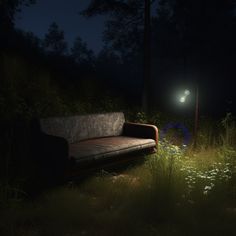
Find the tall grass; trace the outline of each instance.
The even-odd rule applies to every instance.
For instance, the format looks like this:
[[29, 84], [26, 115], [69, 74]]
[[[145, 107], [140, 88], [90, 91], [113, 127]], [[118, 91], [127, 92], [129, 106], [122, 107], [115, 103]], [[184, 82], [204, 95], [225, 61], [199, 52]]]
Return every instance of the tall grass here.
[[[222, 121], [215, 130], [210, 127], [209, 123], [201, 124], [198, 135], [198, 149], [187, 148], [171, 144], [170, 141], [164, 139], [159, 142], [158, 153], [146, 157], [145, 163], [141, 166], [131, 168], [121, 173], [112, 173], [102, 172], [81, 183], [71, 182], [64, 186], [45, 192], [36, 199], [27, 200], [27, 196], [18, 186], [9, 182], [8, 174], [5, 182], [0, 182], [0, 235], [10, 235], [14, 236], [27, 235], [106, 235], [234, 235], [234, 223], [236, 219], [236, 151], [235, 147], [236, 131], [233, 117], [229, 113]], [[141, 112], [135, 113], [129, 112], [128, 116], [130, 120], [146, 123], [147, 122], [155, 124], [159, 127], [164, 125], [166, 121], [161, 114], [154, 114], [149, 117]], [[73, 104], [75, 110], [79, 109], [82, 114], [94, 109], [86, 103]], [[46, 114], [44, 100], [37, 103], [37, 96], [34, 104], [38, 113]], [[106, 98], [101, 104], [105, 110], [114, 110], [113, 102]], [[65, 107], [61, 99], [55, 101], [58, 106], [58, 111], [63, 112]], [[45, 92], [45, 99], [54, 98], [58, 93], [50, 90], [50, 93]], [[7, 153], [6, 170], [9, 170], [11, 153]], [[49, 89], [49, 84], [42, 82], [42, 88]], [[40, 93], [44, 94], [41, 88], [34, 88]], [[14, 90], [18, 86], [13, 85]], [[33, 81], [30, 86], [34, 87]], [[14, 104], [19, 104], [14, 100]], [[9, 151], [13, 150], [9, 146]]]
[[80, 184], [71, 182], [65, 186], [46, 192], [36, 200], [13, 207], [1, 213], [2, 219], [0, 227], [4, 235], [136, 235], [234, 235], [234, 223], [236, 219], [236, 152], [234, 148], [227, 146], [197, 151], [182, 149], [171, 144], [167, 141], [161, 141], [158, 153], [146, 157], [146, 162], [141, 166], [131, 168], [119, 174], [102, 172]]

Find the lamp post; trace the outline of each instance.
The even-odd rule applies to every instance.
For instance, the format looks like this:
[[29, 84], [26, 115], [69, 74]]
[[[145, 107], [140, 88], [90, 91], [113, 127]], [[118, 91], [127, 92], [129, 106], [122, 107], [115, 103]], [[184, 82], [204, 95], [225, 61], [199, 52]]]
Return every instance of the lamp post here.
[[196, 93], [195, 97], [196, 95], [195, 102], [195, 113], [194, 128], [194, 144], [193, 142], [194, 148], [196, 148], [197, 140], [198, 123], [199, 111], [199, 99], [198, 86], [196, 86]]
[[[198, 86], [196, 86], [195, 95], [195, 110], [194, 125], [193, 140], [193, 144], [194, 148], [196, 148], [197, 140], [198, 125], [199, 113], [199, 95]], [[184, 94], [179, 98], [179, 102], [181, 103], [185, 103], [187, 97], [190, 95], [190, 91], [186, 89], [184, 92]]]

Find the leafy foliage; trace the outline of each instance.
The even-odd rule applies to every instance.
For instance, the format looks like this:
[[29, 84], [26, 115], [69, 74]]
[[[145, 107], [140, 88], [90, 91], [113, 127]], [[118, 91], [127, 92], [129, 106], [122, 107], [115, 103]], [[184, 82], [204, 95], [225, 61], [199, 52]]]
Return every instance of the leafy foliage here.
[[108, 14], [109, 18], [106, 23], [106, 28], [104, 32], [104, 39], [106, 43], [111, 45], [112, 48], [123, 56], [123, 58], [130, 56], [135, 53], [139, 53], [140, 49], [142, 46], [143, 17], [143, 7], [144, 1], [132, 1], [134, 0], [126, 1], [98, 1], [94, 0], [96, 1], [91, 1], [89, 6], [83, 13], [84, 15], [89, 17], [93, 16], [97, 14]]
[[94, 62], [94, 54], [92, 50], [89, 50], [86, 43], [82, 41], [83, 40], [79, 37], [78, 36], [75, 40], [73, 47], [71, 49], [71, 55], [74, 59], [76, 63], [81, 64], [93, 64]]
[[45, 36], [44, 42], [44, 46], [46, 50], [50, 53], [54, 55], [62, 55], [66, 53], [67, 49], [67, 44], [64, 38], [64, 32], [61, 30], [60, 30], [58, 25], [54, 22], [49, 26], [48, 32]]
[[14, 26], [15, 14], [20, 11], [22, 5], [28, 5], [28, 6], [35, 3], [35, 0], [1, 0], [0, 3], [0, 48], [1, 50], [10, 45], [8, 44], [12, 44], [8, 41], [12, 41], [12, 38], [14, 38]]
[[1, 24], [5, 25], [9, 24], [10, 25], [14, 23], [14, 17], [16, 12], [19, 11], [20, 11], [20, 7], [23, 5], [27, 5], [28, 6], [35, 3], [37, 1], [33, 0], [1, 0], [0, 3], [0, 20]]

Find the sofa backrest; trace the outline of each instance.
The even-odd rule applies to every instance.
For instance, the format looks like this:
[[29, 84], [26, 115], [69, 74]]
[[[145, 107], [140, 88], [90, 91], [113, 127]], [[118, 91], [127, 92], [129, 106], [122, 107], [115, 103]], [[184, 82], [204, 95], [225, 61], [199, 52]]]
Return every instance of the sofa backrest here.
[[123, 125], [125, 121], [124, 114], [121, 112], [113, 112], [115, 113], [96, 114], [76, 116], [66, 117], [58, 117], [52, 118], [40, 119], [40, 123], [41, 131], [47, 134], [62, 137], [66, 139], [70, 143], [74, 143], [83, 140], [87, 139], [103, 137], [112, 136], [117, 136], [122, 134], [123, 129]]

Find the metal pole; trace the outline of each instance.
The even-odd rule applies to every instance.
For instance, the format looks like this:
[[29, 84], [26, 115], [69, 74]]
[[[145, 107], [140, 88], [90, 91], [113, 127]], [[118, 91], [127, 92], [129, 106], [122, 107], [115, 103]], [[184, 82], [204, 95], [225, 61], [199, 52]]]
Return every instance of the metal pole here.
[[196, 148], [197, 142], [197, 135], [198, 127], [199, 111], [199, 97], [198, 84], [196, 87], [196, 91], [195, 106], [195, 114], [194, 129], [194, 148]]

